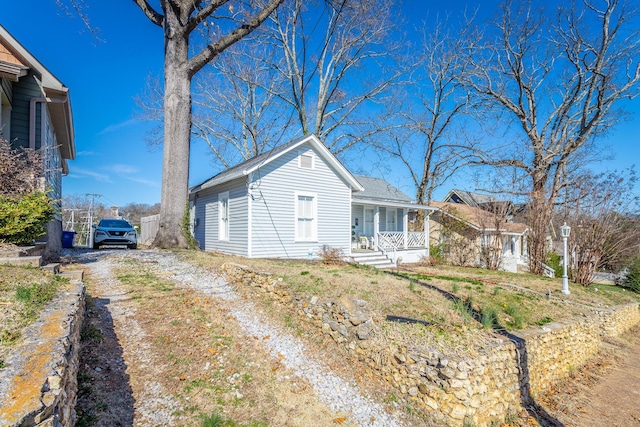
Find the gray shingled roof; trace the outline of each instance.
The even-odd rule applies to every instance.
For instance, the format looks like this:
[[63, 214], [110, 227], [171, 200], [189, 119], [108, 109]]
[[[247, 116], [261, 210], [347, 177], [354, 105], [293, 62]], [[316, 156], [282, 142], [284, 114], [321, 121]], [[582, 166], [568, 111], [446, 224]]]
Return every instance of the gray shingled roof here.
[[405, 203], [412, 203], [413, 199], [386, 181], [382, 179], [364, 176], [357, 176], [355, 177], [364, 188], [364, 191], [353, 193], [353, 198], [358, 199], [375, 200], [396, 202]]
[[498, 202], [499, 200], [494, 196], [466, 191], [465, 190], [453, 189], [445, 199], [444, 202], [449, 202], [454, 193], [468, 205], [473, 207], [477, 207], [482, 204]]

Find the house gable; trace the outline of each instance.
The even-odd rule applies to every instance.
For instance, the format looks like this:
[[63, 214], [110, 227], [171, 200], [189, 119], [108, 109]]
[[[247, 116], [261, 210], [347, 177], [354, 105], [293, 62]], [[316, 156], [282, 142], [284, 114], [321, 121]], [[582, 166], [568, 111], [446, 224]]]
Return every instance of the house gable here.
[[[11, 115], [11, 139], [16, 141], [16, 145], [34, 148], [38, 148], [42, 132], [40, 108], [45, 104], [52, 130], [56, 138], [56, 145], [59, 149], [63, 171], [67, 173], [66, 160], [74, 160], [76, 153], [75, 148], [73, 119], [68, 88], [58, 79], [5, 29], [0, 24], [0, 76], [3, 80], [12, 82], [11, 99], [12, 110]], [[30, 118], [37, 114], [37, 118], [30, 122]], [[3, 93], [6, 86], [3, 82]]]
[[265, 167], [271, 163], [277, 161], [280, 157], [285, 156], [292, 152], [297, 152], [302, 145], [307, 144], [313, 147], [316, 156], [322, 159], [333, 168], [336, 173], [356, 191], [362, 191], [363, 187], [356, 179], [327, 148], [316, 136], [312, 134], [294, 140], [288, 143], [282, 145], [272, 150], [245, 161], [214, 176], [203, 182], [196, 185], [191, 188], [191, 192], [195, 192], [210, 187], [215, 186], [242, 176], [247, 176]]
[[[315, 256], [323, 245], [339, 248], [348, 253], [350, 242], [350, 207], [352, 184], [335, 166], [332, 158], [324, 156], [323, 150], [313, 143], [306, 142], [282, 153], [269, 162], [265, 162], [261, 167], [253, 169], [250, 174], [248, 184], [251, 208], [251, 257], [267, 257], [306, 258], [310, 251]], [[309, 232], [302, 232], [302, 225], [304, 221], [311, 221]], [[307, 167], [301, 158], [312, 158], [313, 167]], [[305, 204], [311, 208], [312, 212], [303, 212]]]

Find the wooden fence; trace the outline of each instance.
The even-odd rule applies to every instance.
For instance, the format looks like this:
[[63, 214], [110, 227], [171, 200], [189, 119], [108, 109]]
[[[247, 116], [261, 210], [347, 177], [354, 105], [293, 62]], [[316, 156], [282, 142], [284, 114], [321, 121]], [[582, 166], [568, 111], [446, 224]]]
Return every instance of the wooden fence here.
[[157, 214], [152, 216], [142, 217], [141, 220], [140, 239], [140, 243], [144, 245], [150, 245], [155, 238], [159, 228], [159, 220], [160, 216]]

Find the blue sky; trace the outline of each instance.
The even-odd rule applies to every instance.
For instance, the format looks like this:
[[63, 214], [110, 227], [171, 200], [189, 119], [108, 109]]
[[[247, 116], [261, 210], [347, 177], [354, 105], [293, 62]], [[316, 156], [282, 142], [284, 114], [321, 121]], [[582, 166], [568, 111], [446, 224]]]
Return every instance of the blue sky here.
[[[6, 0], [0, 0], [1, 8], [0, 23], [70, 89], [75, 127], [77, 158], [69, 163], [70, 174], [63, 178], [63, 195], [95, 193], [103, 195], [100, 201], [107, 205], [124, 205], [132, 202], [153, 204], [160, 201], [162, 154], [160, 149], [149, 150], [145, 141], [145, 134], [151, 125], [136, 119], [136, 109], [134, 98], [142, 92], [148, 74], [160, 75], [162, 71], [163, 51], [162, 30], [149, 22], [131, 0], [113, 1], [89, 1], [88, 13], [94, 26], [100, 29], [101, 42], [96, 42], [93, 36], [85, 31], [80, 20], [67, 17], [55, 4], [55, 0], [38, 0], [28, 3]], [[640, 101], [628, 105], [634, 114], [633, 120], [620, 124], [608, 137], [605, 144], [611, 147], [611, 153], [615, 158], [593, 166], [598, 170], [625, 169], [640, 160]], [[190, 183], [197, 183], [211, 176], [215, 171], [211, 166], [208, 148], [203, 143], [193, 145], [190, 178]], [[411, 19], [417, 21], [427, 13], [427, 2], [420, 0], [406, 0], [404, 10], [409, 11]], [[416, 192], [402, 173], [385, 177], [411, 196]], [[437, 191], [434, 198], [440, 199], [453, 187], [468, 189], [468, 178], [460, 177]], [[449, 1], [445, 6], [452, 9], [464, 7], [465, 1]], [[497, 1], [482, 2], [484, 8]]]

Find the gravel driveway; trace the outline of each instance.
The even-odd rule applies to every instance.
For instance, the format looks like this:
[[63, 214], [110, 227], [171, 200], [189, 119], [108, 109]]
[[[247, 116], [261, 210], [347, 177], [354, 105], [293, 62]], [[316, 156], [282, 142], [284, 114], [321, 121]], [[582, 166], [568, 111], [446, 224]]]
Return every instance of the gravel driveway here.
[[[111, 249], [100, 251], [72, 251], [67, 254], [74, 262], [84, 264], [93, 279], [91, 293], [96, 302], [92, 315], [100, 322], [102, 333], [102, 350], [92, 353], [91, 370], [93, 393], [107, 392], [102, 400], [108, 409], [94, 420], [95, 425], [184, 425], [184, 410], [175, 390], [169, 389], [153, 373], [162, 372], [167, 362], [155, 354], [151, 344], [158, 338], [149, 336], [144, 324], [139, 322], [140, 308], [131, 302], [128, 294], [113, 274], [113, 269], [125, 262], [135, 261], [153, 265], [154, 274], [161, 275], [179, 287], [211, 299], [218, 309], [228, 313], [244, 335], [243, 340], [260, 337], [261, 350], [310, 387], [310, 399], [317, 400], [330, 423], [358, 426], [404, 426], [404, 422], [361, 393], [353, 378], [340, 376], [307, 350], [302, 342], [288, 332], [270, 322], [251, 301], [238, 295], [222, 276], [212, 274], [179, 259], [170, 252], [147, 250], [136, 251]], [[289, 424], [297, 425], [293, 419]]]

